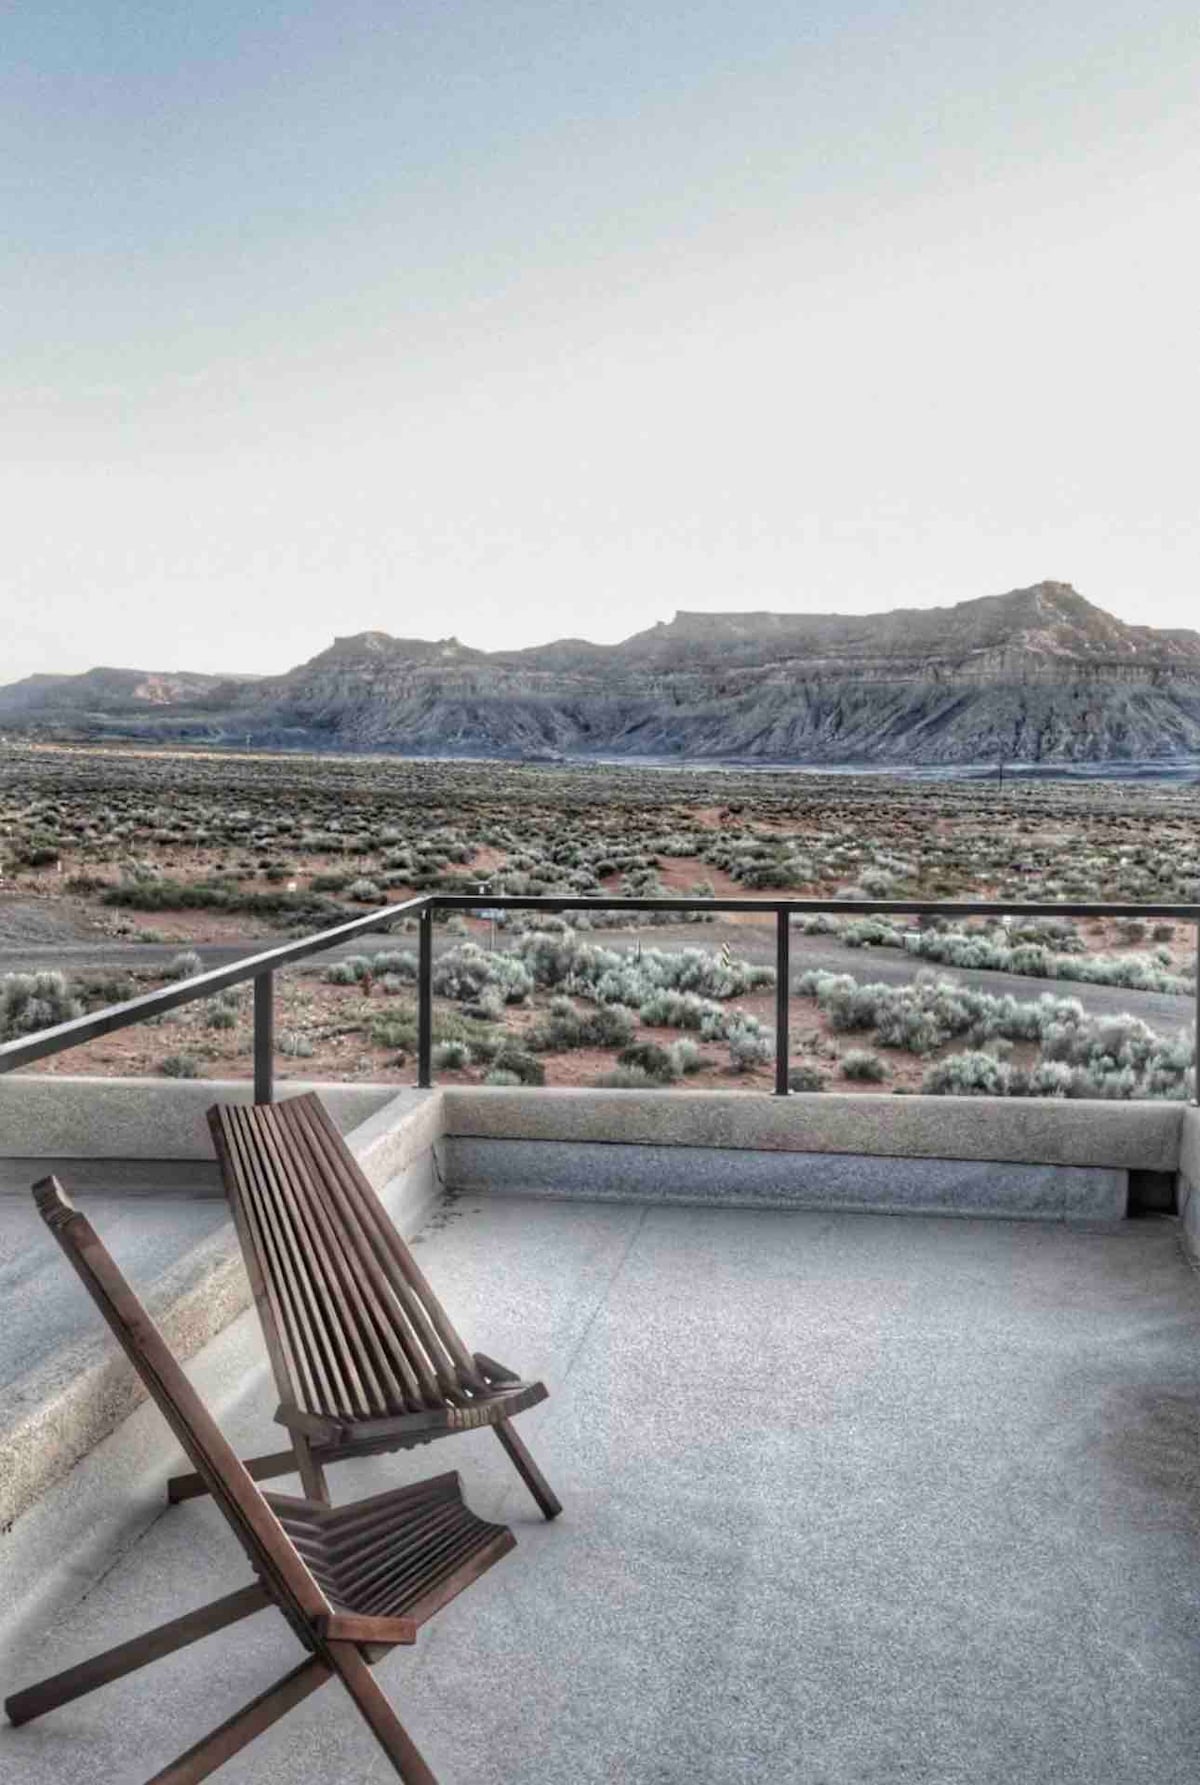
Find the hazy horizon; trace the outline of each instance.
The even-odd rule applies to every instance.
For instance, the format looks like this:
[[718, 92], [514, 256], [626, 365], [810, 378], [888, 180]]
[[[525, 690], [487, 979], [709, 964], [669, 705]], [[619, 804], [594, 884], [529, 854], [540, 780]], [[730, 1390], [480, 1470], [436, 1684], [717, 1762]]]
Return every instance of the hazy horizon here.
[[1197, 35], [1192, 7], [1018, 0], [999, 17], [931, 2], [796, 9], [773, 0], [629, 7], [353, 3], [339, 10], [165, 3], [150, 12], [51, 1], [12, 12], [0, 85], [5, 201], [6, 623], [0, 682], [96, 666], [278, 674], [345, 634], [372, 630], [512, 649], [573, 635], [608, 644], [685, 610], [859, 613], [951, 604], [1054, 578], [1131, 623], [1194, 626], [1199, 528], [1189, 432], [1200, 380], [1193, 346]]

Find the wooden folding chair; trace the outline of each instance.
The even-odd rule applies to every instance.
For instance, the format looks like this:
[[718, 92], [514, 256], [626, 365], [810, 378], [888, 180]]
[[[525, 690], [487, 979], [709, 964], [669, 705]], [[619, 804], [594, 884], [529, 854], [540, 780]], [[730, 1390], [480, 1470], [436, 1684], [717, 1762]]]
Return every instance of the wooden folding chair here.
[[[214, 1143], [259, 1313], [280, 1401], [275, 1420], [289, 1430], [292, 1448], [246, 1461], [256, 1480], [298, 1471], [306, 1495], [327, 1500], [324, 1466], [337, 1460], [401, 1449], [478, 1427], [491, 1426], [547, 1519], [559, 1514], [562, 1506], [510, 1423], [512, 1416], [547, 1398], [543, 1382], [527, 1383], [481, 1353], [469, 1353], [319, 1099], [311, 1092], [274, 1105], [216, 1106], [208, 1112]], [[205, 1491], [201, 1477], [192, 1474], [171, 1481], [170, 1498], [180, 1500]]]
[[11, 1723], [22, 1724], [273, 1604], [282, 1613], [308, 1653], [304, 1661], [160, 1772], [148, 1785], [193, 1785], [204, 1779], [333, 1675], [340, 1678], [400, 1778], [414, 1785], [437, 1784], [370, 1671], [370, 1664], [397, 1644], [413, 1643], [421, 1625], [515, 1545], [509, 1529], [479, 1520], [462, 1502], [457, 1475], [453, 1473], [335, 1509], [311, 1500], [263, 1495], [221, 1434], [161, 1335], [89, 1224], [51, 1176], [33, 1188], [37, 1206], [237, 1536], [257, 1576], [255, 1582], [9, 1697], [4, 1705]]

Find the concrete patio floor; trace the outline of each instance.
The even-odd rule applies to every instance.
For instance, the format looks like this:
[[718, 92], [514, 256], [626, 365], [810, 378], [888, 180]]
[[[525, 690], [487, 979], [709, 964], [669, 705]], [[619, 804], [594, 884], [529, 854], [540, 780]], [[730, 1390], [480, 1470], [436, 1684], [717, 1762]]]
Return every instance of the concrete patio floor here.
[[[419, 1241], [419, 1255], [469, 1342], [551, 1385], [552, 1399], [519, 1423], [567, 1510], [548, 1527], [486, 1432], [332, 1472], [339, 1499], [456, 1466], [475, 1509], [514, 1524], [519, 1548], [378, 1669], [399, 1713], [444, 1785], [804, 1781], [804, 1785], [1194, 1785], [1200, 1748], [1200, 1288], [1167, 1218], [1094, 1229], [950, 1219], [631, 1207], [464, 1197]], [[0, 1543], [0, 1598], [13, 1607], [0, 1666], [7, 1692], [246, 1581], [246, 1563], [209, 1503], [163, 1508], [160, 1487], [176, 1456], [154, 1409], [142, 1407]], [[0, 1778], [24, 1785], [136, 1785], [300, 1658], [282, 1618], [269, 1612], [19, 1730], [0, 1729]], [[336, 1682], [324, 1688], [217, 1775], [261, 1785], [393, 1778]], [[277, 1444], [256, 1325], [245, 1315], [188, 1368], [242, 1452]]]

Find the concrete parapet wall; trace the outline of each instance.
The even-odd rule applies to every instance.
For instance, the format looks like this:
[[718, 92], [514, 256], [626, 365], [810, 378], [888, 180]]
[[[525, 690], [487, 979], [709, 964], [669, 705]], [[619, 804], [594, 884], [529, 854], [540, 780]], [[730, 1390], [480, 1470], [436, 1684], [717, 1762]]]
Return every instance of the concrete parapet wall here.
[[[214, 1102], [252, 1102], [253, 1086], [247, 1081], [128, 1079], [25, 1073], [0, 1076], [0, 1156], [28, 1158], [208, 1160], [214, 1156], [205, 1113]], [[378, 1084], [349, 1085], [288, 1082], [278, 1087], [280, 1099], [316, 1089], [344, 1134], [396, 1098], [396, 1087]]]
[[443, 1125], [448, 1138], [611, 1144], [929, 1159], [1002, 1162], [1175, 1172], [1178, 1165], [1185, 1106], [1170, 1103], [825, 1094], [797, 1094], [784, 1099], [733, 1092], [475, 1088], [445, 1088]]
[[1129, 1173], [1108, 1167], [867, 1156], [850, 1154], [585, 1142], [459, 1138], [448, 1137], [442, 1142], [443, 1172], [449, 1190], [655, 1204], [934, 1214], [1031, 1220], [1108, 1222], [1125, 1218]]

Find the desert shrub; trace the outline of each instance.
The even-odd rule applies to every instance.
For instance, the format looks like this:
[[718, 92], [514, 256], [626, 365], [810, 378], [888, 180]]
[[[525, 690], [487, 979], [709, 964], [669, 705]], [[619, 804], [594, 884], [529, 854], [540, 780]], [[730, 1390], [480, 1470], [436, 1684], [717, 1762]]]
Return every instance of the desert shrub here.
[[[1172, 993], [1186, 991], [1190, 982], [1163, 970], [1163, 963], [1140, 956], [1115, 957], [1085, 954], [1083, 940], [1067, 920], [1031, 920], [1014, 931], [995, 926], [986, 931], [949, 929], [942, 922], [933, 927], [903, 928], [882, 917], [863, 917], [840, 925], [841, 939], [850, 947], [876, 946], [898, 948], [913, 956], [962, 969], [983, 969], [1030, 977], [1063, 979]], [[806, 933], [820, 921], [810, 917], [802, 923]]]
[[435, 993], [462, 1002], [477, 1001], [486, 986], [494, 986], [506, 1004], [524, 1003], [533, 988], [534, 981], [526, 962], [510, 954], [500, 953], [490, 954], [468, 941], [449, 951], [434, 962], [432, 980]]
[[803, 995], [814, 996], [836, 1032], [873, 1031], [878, 1044], [923, 1054], [963, 1035], [976, 1047], [997, 1034], [1014, 1041], [1039, 1041], [1057, 1021], [1075, 1024], [1083, 1019], [1083, 1009], [1077, 1000], [1057, 999], [1045, 993], [1035, 1001], [1019, 1001], [1007, 994], [999, 997], [948, 981], [921, 977], [903, 986], [858, 982], [851, 976], [808, 971], [800, 976], [796, 987]]
[[535, 1050], [555, 1052], [588, 1047], [623, 1047], [631, 1043], [635, 1029], [635, 1020], [632, 1012], [622, 1005], [607, 1005], [580, 1012], [567, 997], [559, 996], [552, 1000], [548, 1013], [526, 1035], [527, 1044]]
[[155, 878], [132, 876], [105, 887], [100, 900], [106, 905], [148, 911], [212, 908], [282, 921], [292, 925], [316, 928], [334, 921], [345, 913], [334, 901], [309, 893], [290, 893], [286, 891], [246, 892], [218, 881], [182, 883], [166, 876]]
[[620, 1003], [638, 1008], [658, 990], [669, 989], [726, 1000], [774, 983], [774, 970], [737, 959], [726, 961], [697, 947], [671, 952], [649, 948], [638, 955], [624, 955], [580, 941], [577, 933], [564, 925], [556, 931], [529, 930], [519, 938], [517, 954], [538, 986], [557, 987], [600, 1003]]
[[99, 972], [91, 974], [80, 974], [73, 983], [72, 995], [77, 998], [85, 1009], [90, 1011], [125, 1002], [133, 998], [140, 988], [134, 978], [128, 974]]
[[475, 1003], [464, 1007], [464, 1013], [482, 1021], [495, 1023], [503, 1019], [505, 1008], [505, 1000], [500, 988], [494, 985], [489, 985], [484, 987]]
[[517, 1073], [505, 1068], [494, 1067], [488, 1071], [483, 1081], [485, 1085], [496, 1087], [518, 1087], [522, 1084], [522, 1080]]
[[494, 1068], [514, 1074], [521, 1084], [532, 1086], [542, 1085], [545, 1081], [545, 1067], [534, 1055], [514, 1041], [506, 1039], [493, 1051], [491, 1063]]
[[685, 1038], [671, 1044], [667, 1050], [676, 1076], [689, 1076], [699, 1071], [704, 1063], [703, 1056], [694, 1042]]
[[864, 1082], [881, 1082], [886, 1078], [887, 1070], [883, 1061], [873, 1051], [861, 1049], [851, 1049], [842, 1057], [841, 1066], [842, 1075], [847, 1079]]
[[[502, 1043], [487, 1026], [457, 1011], [434, 1008], [432, 1045], [448, 1041], [461, 1041], [470, 1048], [473, 1059], [481, 1062], [490, 1061]], [[415, 1008], [390, 1005], [372, 1012], [365, 1025], [366, 1036], [373, 1045], [396, 1050], [401, 1056], [417, 1051], [417, 1018]]]
[[432, 1050], [432, 1062], [435, 1068], [456, 1070], [469, 1066], [471, 1062], [471, 1053], [469, 1047], [460, 1040], [449, 1040], [438, 1043]]
[[822, 1092], [828, 1083], [827, 1075], [815, 1065], [804, 1063], [790, 1069], [788, 1081], [790, 1090], [794, 1092]]
[[951, 1055], [931, 1066], [926, 1072], [922, 1081], [922, 1091], [934, 1095], [1007, 1095], [1011, 1093], [1012, 1069], [1008, 1064], [983, 1051], [974, 1050]]
[[159, 1062], [158, 1071], [163, 1076], [182, 1079], [194, 1079], [201, 1076], [199, 1062], [187, 1053], [174, 1053], [166, 1056]]
[[386, 978], [406, 982], [415, 982], [418, 972], [418, 963], [416, 955], [409, 951], [384, 950], [374, 955], [370, 961], [370, 969], [381, 981]]
[[57, 843], [49, 840], [35, 838], [17, 848], [14, 852], [14, 860], [17, 865], [32, 868], [51, 866], [59, 861], [61, 851]]
[[747, 1072], [773, 1059], [774, 1040], [771, 1034], [763, 1030], [757, 1019], [740, 1013], [728, 1026], [726, 1031], [731, 1067], [736, 1072]]
[[0, 1040], [11, 1040], [70, 1020], [82, 1014], [82, 1005], [72, 992], [64, 975], [53, 971], [40, 971], [32, 974], [9, 974], [0, 979]]
[[236, 1027], [237, 1013], [235, 1009], [225, 1004], [214, 1003], [206, 1007], [203, 1020], [206, 1027], [212, 1030], [230, 1030]]
[[718, 1001], [702, 998], [694, 992], [682, 992], [664, 989], [653, 992], [641, 1005], [638, 1012], [641, 1022], [650, 1027], [671, 1027], [699, 1032], [707, 1027], [710, 1032], [709, 1039], [722, 1039], [728, 1018], [726, 1011]]
[[368, 877], [361, 877], [352, 881], [346, 889], [346, 896], [353, 901], [368, 904], [384, 902], [384, 894], [376, 883]]
[[322, 976], [325, 983], [337, 985], [352, 985], [360, 982], [369, 970], [369, 962], [365, 956], [352, 956], [344, 960], [331, 963], [325, 970]]
[[295, 1030], [283, 1030], [277, 1035], [276, 1044], [278, 1051], [286, 1057], [303, 1058], [311, 1058], [315, 1052], [314, 1043], [309, 1037]]
[[640, 1089], [661, 1089], [665, 1081], [660, 1078], [654, 1078], [638, 1065], [619, 1065], [595, 1078], [592, 1082], [593, 1086], [599, 1088]]
[[650, 1080], [659, 1083], [669, 1083], [676, 1077], [675, 1064], [669, 1051], [651, 1040], [639, 1040], [625, 1047], [618, 1056], [618, 1066], [636, 1067]]
[[165, 977], [171, 980], [182, 980], [194, 977], [203, 971], [203, 961], [196, 951], [184, 951], [172, 958], [165, 971]]

